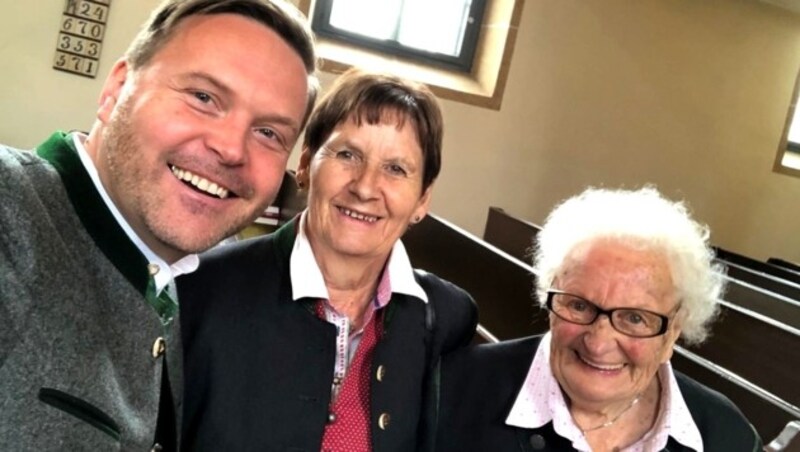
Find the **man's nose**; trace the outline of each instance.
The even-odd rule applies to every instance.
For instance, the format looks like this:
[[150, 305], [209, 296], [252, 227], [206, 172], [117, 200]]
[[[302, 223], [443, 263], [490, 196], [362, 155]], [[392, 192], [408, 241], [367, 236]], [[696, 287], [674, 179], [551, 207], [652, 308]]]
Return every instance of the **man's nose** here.
[[208, 136], [206, 141], [208, 148], [218, 155], [221, 163], [234, 166], [246, 163], [247, 159], [247, 137], [250, 132], [250, 128], [239, 120], [234, 116], [229, 116], [217, 124], [208, 132]]

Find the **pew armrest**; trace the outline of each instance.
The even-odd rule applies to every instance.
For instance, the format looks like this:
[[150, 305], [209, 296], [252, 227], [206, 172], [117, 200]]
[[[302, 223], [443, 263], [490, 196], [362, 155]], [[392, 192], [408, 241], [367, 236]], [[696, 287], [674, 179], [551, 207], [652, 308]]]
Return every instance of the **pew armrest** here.
[[768, 452], [777, 451], [782, 451], [786, 450], [790, 444], [798, 444], [798, 433], [800, 433], [800, 420], [794, 420], [789, 422], [774, 440], [764, 447], [764, 450]]

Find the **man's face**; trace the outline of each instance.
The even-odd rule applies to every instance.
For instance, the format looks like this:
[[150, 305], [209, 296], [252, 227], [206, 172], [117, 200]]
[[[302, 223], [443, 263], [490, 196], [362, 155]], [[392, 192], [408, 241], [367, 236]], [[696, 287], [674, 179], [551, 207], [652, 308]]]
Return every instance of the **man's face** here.
[[273, 200], [281, 183], [287, 160], [299, 134], [307, 102], [308, 76], [300, 56], [272, 30], [253, 20], [232, 13], [189, 17], [179, 24], [173, 36], [146, 65], [133, 71], [124, 61], [116, 64], [105, 85], [98, 114], [101, 136], [90, 135], [87, 145], [106, 190], [139, 237], [155, 252], [169, 262], [208, 248], [247, 225]]

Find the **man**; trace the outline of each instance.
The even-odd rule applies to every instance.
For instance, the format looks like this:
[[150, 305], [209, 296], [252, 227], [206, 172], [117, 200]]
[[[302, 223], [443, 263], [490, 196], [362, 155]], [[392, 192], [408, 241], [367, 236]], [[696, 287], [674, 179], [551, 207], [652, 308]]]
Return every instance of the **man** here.
[[178, 448], [182, 388], [181, 347], [173, 278], [197, 268], [197, 254], [250, 223], [276, 195], [290, 153], [317, 95], [313, 41], [304, 18], [280, 0], [166, 0], [153, 14], [121, 60], [114, 65], [100, 94], [97, 118], [88, 135], [55, 133], [32, 154], [0, 146], [0, 421], [0, 450], [173, 450]]

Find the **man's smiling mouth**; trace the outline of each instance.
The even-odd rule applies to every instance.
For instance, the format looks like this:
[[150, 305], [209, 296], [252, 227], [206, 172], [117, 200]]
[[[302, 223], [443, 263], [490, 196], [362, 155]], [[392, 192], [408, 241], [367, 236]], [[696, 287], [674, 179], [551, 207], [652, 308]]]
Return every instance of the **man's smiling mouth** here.
[[180, 168], [174, 165], [169, 165], [170, 169], [174, 175], [188, 185], [190, 185], [197, 190], [216, 197], [220, 199], [226, 199], [229, 195], [229, 190], [221, 186], [202, 177]]

